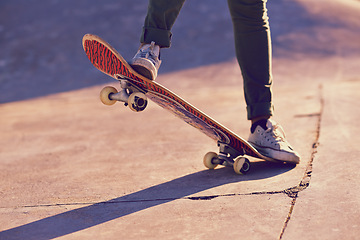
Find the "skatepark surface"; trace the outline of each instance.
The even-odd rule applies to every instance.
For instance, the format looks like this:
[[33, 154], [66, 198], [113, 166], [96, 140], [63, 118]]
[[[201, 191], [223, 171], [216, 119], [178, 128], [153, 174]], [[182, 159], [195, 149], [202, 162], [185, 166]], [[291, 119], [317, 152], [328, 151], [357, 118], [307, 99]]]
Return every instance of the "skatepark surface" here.
[[[273, 61], [275, 120], [284, 127], [289, 141], [302, 157], [298, 166], [280, 165], [252, 159], [252, 170], [246, 175], [237, 175], [231, 168], [219, 167], [214, 170], [206, 170], [202, 162], [205, 153], [218, 150], [214, 141], [151, 102], [144, 112], [134, 113], [120, 103], [105, 107], [99, 100], [99, 92], [106, 84], [118, 87], [118, 83], [95, 69], [86, 57], [81, 45], [82, 36], [87, 33], [99, 35], [116, 48], [128, 60], [136, 52], [148, 1], [135, 0], [89, 1], [43, 1], [43, 5], [23, 0], [3, 0], [0, 6], [0, 239], [255, 239], [357, 239], [360, 233], [359, 146], [360, 141], [358, 120], [360, 116], [360, 0], [274, 0], [268, 2], [273, 45]], [[247, 139], [250, 124], [246, 119], [241, 73], [235, 57], [232, 28], [226, 2], [213, 0], [186, 1], [174, 28], [172, 47], [162, 52], [162, 65], [157, 81], [241, 136]]]

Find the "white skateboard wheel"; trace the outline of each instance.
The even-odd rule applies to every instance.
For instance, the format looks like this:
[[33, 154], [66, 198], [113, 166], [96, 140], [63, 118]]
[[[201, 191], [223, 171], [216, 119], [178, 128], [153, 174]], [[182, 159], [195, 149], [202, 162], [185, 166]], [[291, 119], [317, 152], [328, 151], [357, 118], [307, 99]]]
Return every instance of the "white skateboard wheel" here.
[[235, 172], [235, 173], [240, 174], [246, 174], [250, 169], [250, 162], [247, 158], [243, 157], [237, 157], [234, 162], [233, 168]]
[[112, 105], [116, 103], [116, 100], [113, 100], [109, 97], [111, 97], [111, 94], [116, 94], [118, 92], [116, 88], [109, 86], [107, 86], [103, 88], [100, 93], [100, 99], [103, 104], [108, 105]]
[[147, 104], [147, 99], [146, 95], [140, 92], [135, 92], [130, 95], [128, 100], [128, 104], [131, 110], [137, 112], [143, 111], [146, 108]]
[[217, 154], [214, 152], [208, 152], [204, 157], [203, 162], [206, 168], [210, 169], [214, 169], [219, 165], [217, 164], [216, 164], [212, 161], [218, 158], [218, 154]]

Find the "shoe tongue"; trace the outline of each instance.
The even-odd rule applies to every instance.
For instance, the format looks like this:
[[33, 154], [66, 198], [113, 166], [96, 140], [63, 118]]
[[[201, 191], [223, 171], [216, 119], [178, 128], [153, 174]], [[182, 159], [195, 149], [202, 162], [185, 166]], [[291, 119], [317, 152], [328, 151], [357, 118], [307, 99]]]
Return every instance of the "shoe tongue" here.
[[157, 56], [159, 59], [160, 52], [160, 48], [159, 46], [154, 43], [156, 42], [152, 42], [149, 44], [144, 44], [141, 48], [142, 51], [151, 52]]
[[269, 119], [266, 121], [266, 127], [267, 129], [272, 128], [273, 128], [274, 124], [277, 124], [275, 122]]

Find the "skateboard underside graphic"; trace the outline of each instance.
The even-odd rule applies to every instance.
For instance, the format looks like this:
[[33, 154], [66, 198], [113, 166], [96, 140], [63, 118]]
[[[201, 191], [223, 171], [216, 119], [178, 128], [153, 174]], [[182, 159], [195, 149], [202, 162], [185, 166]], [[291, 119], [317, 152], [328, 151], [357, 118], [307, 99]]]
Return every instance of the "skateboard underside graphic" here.
[[121, 89], [119, 92], [113, 87], [105, 87], [101, 92], [100, 97], [103, 103], [109, 105], [113, 104], [117, 101], [124, 102], [131, 110], [139, 112], [145, 109], [149, 99], [153, 102], [172, 113], [188, 124], [196, 128], [212, 139], [216, 141], [219, 147], [219, 153], [215, 153], [211, 152], [205, 155], [204, 160], [205, 166], [211, 169], [215, 168], [219, 164], [233, 167], [236, 173], [245, 173], [249, 171], [250, 167], [250, 161], [244, 157], [245, 155], [268, 161], [276, 162], [280, 161], [266, 157], [261, 154], [249, 143], [180, 97], [155, 81], [152, 81], [136, 73], [117, 51], [101, 38], [90, 34], [86, 34], [83, 39], [83, 47], [90, 61], [97, 69], [119, 81]]

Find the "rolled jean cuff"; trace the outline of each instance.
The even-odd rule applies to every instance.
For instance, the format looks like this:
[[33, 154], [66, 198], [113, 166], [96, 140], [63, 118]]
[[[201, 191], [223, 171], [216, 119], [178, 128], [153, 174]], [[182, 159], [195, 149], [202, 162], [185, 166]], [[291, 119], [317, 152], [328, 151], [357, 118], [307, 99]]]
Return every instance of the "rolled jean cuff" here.
[[259, 103], [248, 106], [247, 105], [248, 120], [250, 120], [257, 117], [266, 116], [273, 116], [274, 108], [273, 104], [271, 103]]
[[171, 45], [171, 40], [172, 34], [170, 31], [162, 29], [148, 27], [144, 27], [143, 30], [140, 41], [142, 42], [140, 43], [150, 43], [153, 41], [162, 48], [169, 48]]

